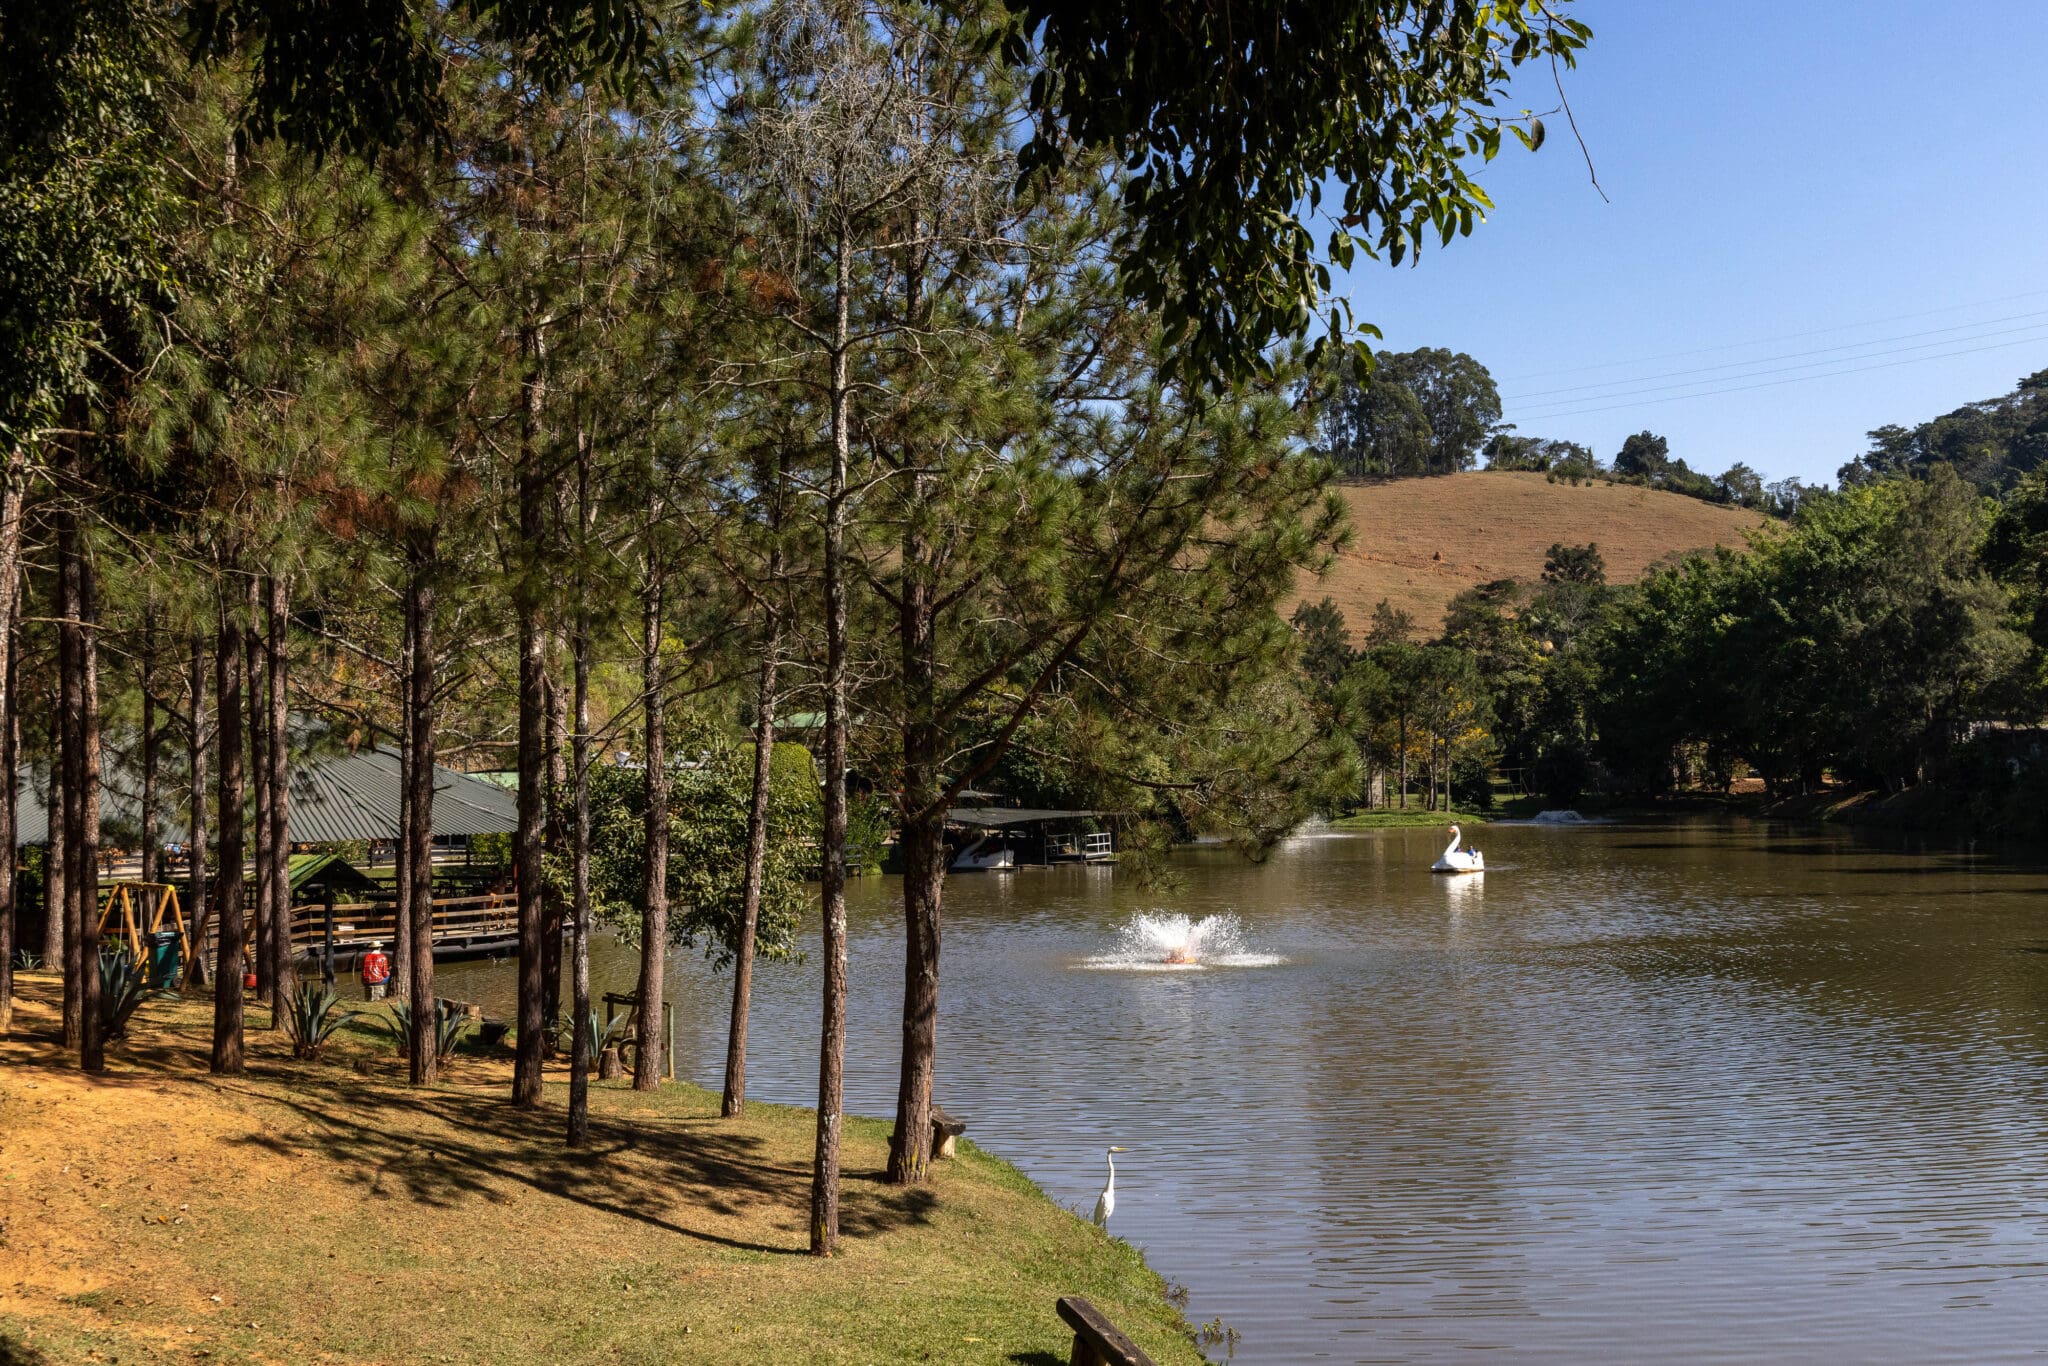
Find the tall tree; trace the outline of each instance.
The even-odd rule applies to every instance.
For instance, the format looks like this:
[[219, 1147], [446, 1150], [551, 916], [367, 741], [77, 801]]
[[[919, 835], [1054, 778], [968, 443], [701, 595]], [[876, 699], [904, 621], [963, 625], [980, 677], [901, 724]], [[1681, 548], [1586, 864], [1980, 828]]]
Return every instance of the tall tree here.
[[19, 621], [23, 588], [20, 571], [20, 550], [24, 493], [25, 458], [16, 447], [0, 463], [0, 860], [5, 860], [0, 869], [0, 1038], [11, 1032], [14, 997], [14, 970], [18, 925], [18, 791], [20, 767], [20, 722], [18, 713]]
[[210, 832], [207, 808], [207, 734], [205, 649], [203, 639], [196, 631], [191, 638], [187, 684], [189, 703], [186, 720], [188, 780], [186, 841], [188, 868], [185, 914], [192, 929], [193, 961], [187, 965], [186, 984], [190, 988], [204, 983], [209, 976], [203, 954], [210, 922], [209, 869], [208, 849]]
[[289, 1002], [296, 988], [294, 951], [291, 939], [289, 732], [286, 634], [288, 622], [288, 590], [284, 578], [275, 569], [266, 578], [266, 668], [270, 774], [266, 787], [270, 810], [274, 928], [271, 935], [274, 956], [271, 972], [275, 1002]]
[[242, 632], [236, 618], [240, 595], [223, 584], [219, 596], [219, 621], [215, 654], [215, 706], [218, 759], [219, 868], [209, 902], [215, 913], [218, 949], [214, 979], [214, 1025], [210, 1068], [215, 1074], [238, 1075], [243, 1071], [243, 962], [245, 950], [244, 889], [244, 796], [241, 651]]

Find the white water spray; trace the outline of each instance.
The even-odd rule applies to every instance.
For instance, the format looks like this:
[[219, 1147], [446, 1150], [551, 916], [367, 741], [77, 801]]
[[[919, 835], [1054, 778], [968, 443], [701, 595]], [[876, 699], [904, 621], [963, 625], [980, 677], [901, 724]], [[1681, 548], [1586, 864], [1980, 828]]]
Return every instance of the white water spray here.
[[1082, 967], [1134, 971], [1183, 971], [1217, 967], [1254, 967], [1275, 965], [1283, 961], [1278, 955], [1253, 953], [1246, 950], [1242, 922], [1233, 914], [1218, 914], [1196, 920], [1181, 913], [1139, 913], [1119, 930], [1116, 948], [1112, 953], [1084, 961]]

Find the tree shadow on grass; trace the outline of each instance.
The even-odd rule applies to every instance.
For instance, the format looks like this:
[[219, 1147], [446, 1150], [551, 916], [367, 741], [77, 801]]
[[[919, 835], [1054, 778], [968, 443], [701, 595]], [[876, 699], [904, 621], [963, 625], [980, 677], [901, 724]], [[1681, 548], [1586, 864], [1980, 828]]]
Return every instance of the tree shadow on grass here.
[[[766, 1243], [678, 1222], [675, 1213], [693, 1209], [736, 1220], [761, 1210], [802, 1211], [808, 1202], [810, 1165], [770, 1160], [763, 1139], [697, 1117], [641, 1116], [627, 1122], [593, 1112], [589, 1146], [572, 1149], [564, 1144], [560, 1109], [516, 1110], [500, 1097], [443, 1091], [395, 1092], [299, 1076], [290, 1094], [261, 1097], [295, 1112], [314, 1127], [293, 1139], [276, 1133], [252, 1133], [244, 1143], [300, 1159], [310, 1152], [374, 1195], [447, 1208], [475, 1199], [504, 1203], [517, 1186], [707, 1243], [770, 1254], [803, 1255], [806, 1245]], [[841, 1235], [858, 1239], [928, 1222], [935, 1201], [929, 1190], [887, 1188], [849, 1175], [841, 1194]]]
[[46, 1355], [15, 1337], [11, 1332], [0, 1330], [0, 1366], [51, 1366], [50, 1360]]

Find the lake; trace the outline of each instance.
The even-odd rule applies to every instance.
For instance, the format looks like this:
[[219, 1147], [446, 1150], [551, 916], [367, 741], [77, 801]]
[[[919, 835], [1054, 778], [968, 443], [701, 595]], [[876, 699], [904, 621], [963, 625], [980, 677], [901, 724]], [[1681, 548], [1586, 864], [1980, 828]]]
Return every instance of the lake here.
[[[1702, 819], [1570, 827], [1495, 825], [1475, 832], [1490, 869], [1481, 879], [1431, 877], [1435, 831], [1304, 835], [1255, 866], [1220, 848], [1178, 854], [1179, 890], [1149, 894], [1112, 869], [1074, 867], [954, 877], [947, 886], [938, 1097], [980, 1143], [1017, 1163], [1064, 1205], [1092, 1209], [1108, 1144], [1123, 1144], [1114, 1229], [1189, 1294], [1187, 1316], [1237, 1329], [1236, 1359], [1257, 1362], [1616, 1361], [2002, 1361], [2048, 1356], [2048, 871], [1944, 846], [1889, 845], [1843, 832]], [[890, 877], [852, 885], [850, 1110], [893, 1114], [901, 983], [899, 883]], [[816, 1085], [816, 962], [758, 969], [749, 1090], [754, 1099], [812, 1104]], [[1168, 972], [1100, 966], [1133, 916], [1155, 910], [1239, 918], [1243, 966]], [[678, 1072], [715, 1088], [721, 1075], [730, 982], [684, 951], [676, 959]], [[445, 991], [510, 1014], [510, 965], [445, 965]], [[632, 989], [631, 955], [611, 942], [597, 946], [597, 989]]]

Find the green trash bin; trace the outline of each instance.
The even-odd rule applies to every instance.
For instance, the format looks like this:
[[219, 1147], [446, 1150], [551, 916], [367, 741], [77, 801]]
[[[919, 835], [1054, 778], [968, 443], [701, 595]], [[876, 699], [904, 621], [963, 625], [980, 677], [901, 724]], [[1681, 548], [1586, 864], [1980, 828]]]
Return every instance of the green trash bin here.
[[176, 930], [157, 931], [148, 936], [148, 968], [146, 979], [151, 988], [168, 989], [179, 986], [183, 965], [183, 950], [181, 937]]

